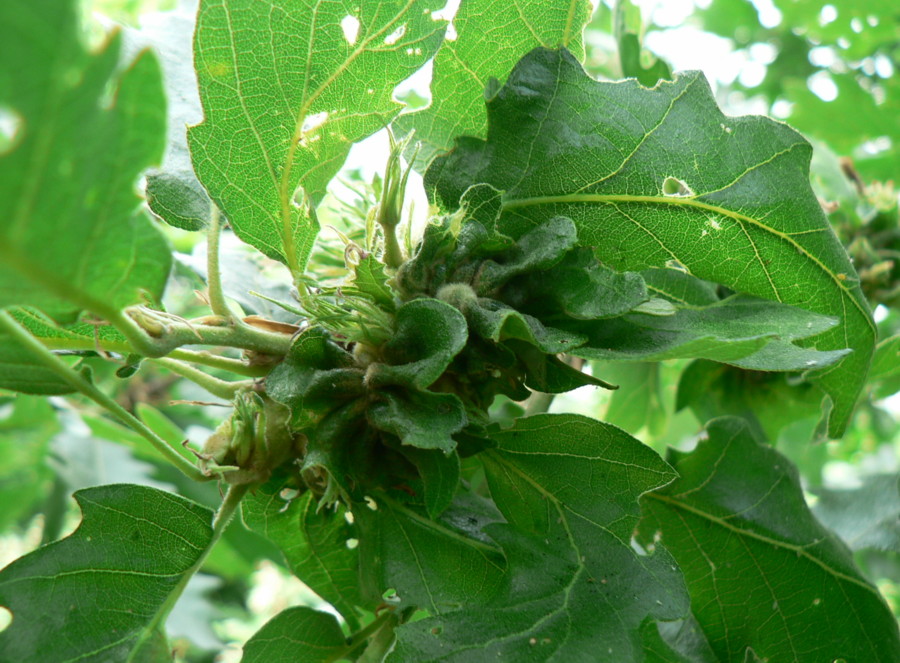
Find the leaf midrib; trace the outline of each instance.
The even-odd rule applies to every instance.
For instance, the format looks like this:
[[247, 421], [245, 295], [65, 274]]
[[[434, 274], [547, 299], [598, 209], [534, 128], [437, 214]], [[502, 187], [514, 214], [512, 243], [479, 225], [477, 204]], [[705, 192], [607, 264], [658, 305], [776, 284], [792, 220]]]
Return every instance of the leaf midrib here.
[[805, 546], [788, 543], [729, 523], [724, 519], [666, 495], [655, 493], [646, 493], [644, 497], [662, 502], [673, 508], [685, 511], [719, 526], [740, 537], [747, 537], [767, 544], [777, 548], [789, 551], [819, 566], [822, 570], [836, 578], [855, 585], [880, 598], [880, 595], [875, 588], [865, 582], [841, 572], [808, 552]]

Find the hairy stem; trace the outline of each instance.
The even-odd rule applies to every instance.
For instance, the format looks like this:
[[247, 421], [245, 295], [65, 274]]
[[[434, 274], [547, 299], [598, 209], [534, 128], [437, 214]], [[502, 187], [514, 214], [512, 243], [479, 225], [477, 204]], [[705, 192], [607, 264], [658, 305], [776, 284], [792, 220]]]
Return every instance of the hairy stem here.
[[231, 382], [214, 377], [181, 361], [168, 358], [158, 358], [151, 360], [174, 373], [191, 381], [200, 386], [215, 396], [226, 400], [231, 401], [239, 390], [251, 388], [254, 382], [250, 380], [245, 381]]
[[221, 232], [221, 217], [217, 206], [212, 205], [207, 237], [207, 292], [211, 311], [215, 315], [221, 316], [227, 320], [232, 321], [233, 317], [226, 303], [222, 287], [219, 257], [219, 243]]
[[123, 312], [119, 312], [109, 321], [125, 335], [138, 353], [148, 357], [161, 357], [184, 345], [207, 345], [238, 348], [269, 355], [282, 356], [288, 352], [292, 339], [291, 335], [269, 331], [246, 324], [228, 325], [193, 324], [173, 316], [141, 307], [133, 307]]
[[211, 480], [142, 422], [80, 374], [72, 370], [70, 366], [46, 348], [6, 311], [0, 311], [0, 329], [7, 333], [35, 359], [51, 370], [72, 387], [104, 408], [151, 443], [153, 447], [183, 473], [190, 478], [199, 481]]

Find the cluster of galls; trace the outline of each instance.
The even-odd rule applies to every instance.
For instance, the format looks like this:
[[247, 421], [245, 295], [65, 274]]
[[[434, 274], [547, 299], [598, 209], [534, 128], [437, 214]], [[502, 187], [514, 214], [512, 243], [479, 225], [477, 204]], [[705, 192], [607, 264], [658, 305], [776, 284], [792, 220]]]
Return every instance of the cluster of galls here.
[[[289, 431], [304, 441], [300, 466], [304, 482], [327, 503], [335, 500], [358, 501], [371, 491], [389, 491], [422, 505], [433, 518], [449, 505], [459, 479], [459, 459], [480, 451], [492, 444], [483, 430], [489, 424], [487, 410], [498, 393], [520, 402], [535, 391], [558, 393], [587, 384], [609, 387], [606, 383], [576, 370], [558, 356], [585, 343], [588, 337], [567, 329], [567, 322], [598, 317], [592, 308], [608, 284], [590, 249], [577, 247], [575, 226], [569, 218], [554, 218], [514, 241], [470, 215], [458, 214], [429, 225], [415, 255], [398, 269], [392, 280], [372, 281], [379, 270], [368, 270], [364, 279], [358, 271], [347, 289], [378, 304], [394, 320], [387, 342], [368, 344], [363, 333], [354, 341], [318, 325], [299, 333], [288, 356], [266, 377], [266, 401], [282, 404], [290, 411]], [[391, 303], [383, 295], [388, 288], [395, 294]]]

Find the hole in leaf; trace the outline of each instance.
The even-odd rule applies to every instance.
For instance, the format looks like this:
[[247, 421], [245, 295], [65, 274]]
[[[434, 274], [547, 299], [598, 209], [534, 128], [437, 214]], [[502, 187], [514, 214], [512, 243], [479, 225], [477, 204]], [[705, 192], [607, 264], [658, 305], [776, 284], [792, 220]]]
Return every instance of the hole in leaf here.
[[406, 31], [406, 24], [404, 24], [385, 37], [384, 42], [387, 45], [393, 45], [402, 38]]
[[351, 550], [355, 549], [358, 545], [359, 543], [358, 539], [352, 538], [346, 540], [346, 547]]
[[668, 175], [663, 182], [662, 191], [665, 196], [693, 196], [695, 195], [692, 189], [682, 180]]
[[279, 496], [282, 500], [289, 501], [293, 500], [299, 494], [299, 490], [295, 488], [291, 487], [285, 487], [279, 492]]
[[1, 633], [8, 628], [12, 621], [13, 617], [11, 612], [7, 608], [0, 606], [0, 633]]
[[6, 106], [0, 105], [0, 156], [4, 155], [12, 150], [16, 143], [23, 125], [23, 119], [20, 114], [11, 108]]
[[304, 134], [310, 133], [321, 126], [325, 123], [329, 115], [330, 114], [326, 111], [321, 112], [306, 116], [301, 128], [301, 132]]
[[360, 26], [360, 22], [355, 16], [347, 15], [341, 20], [340, 24], [344, 37], [349, 44], [352, 45], [356, 43], [358, 37]]
[[397, 592], [394, 588], [388, 588], [382, 595], [382, 599], [387, 602], [399, 602], [400, 598]]

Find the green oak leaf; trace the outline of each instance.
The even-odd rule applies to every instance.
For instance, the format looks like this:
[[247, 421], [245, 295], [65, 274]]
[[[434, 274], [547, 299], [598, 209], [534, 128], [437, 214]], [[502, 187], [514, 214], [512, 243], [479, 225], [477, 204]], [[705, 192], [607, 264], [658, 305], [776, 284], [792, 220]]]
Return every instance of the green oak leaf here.
[[820, 521], [838, 534], [853, 551], [870, 549], [900, 553], [900, 477], [896, 474], [880, 474], [864, 477], [861, 487], [850, 489], [837, 489], [815, 488], [810, 491], [818, 497], [812, 510]]
[[[49, 348], [60, 350], [70, 350], [91, 355], [101, 340], [105, 348], [126, 353], [130, 351], [130, 346], [125, 338], [113, 326], [82, 323], [59, 326], [38, 310], [26, 307], [14, 307], [9, 309], [9, 313], [33, 335]], [[9, 337], [0, 336], [0, 387], [29, 394], [56, 395], [71, 393], [75, 390], [70, 383], [60, 378], [56, 372], [46, 367], [44, 363], [30, 351]]]
[[589, 249], [583, 248], [571, 252], [559, 263], [547, 271], [530, 274], [504, 287], [504, 300], [510, 303], [520, 303], [526, 307], [539, 307], [569, 317], [581, 319], [597, 319], [619, 316], [635, 308], [649, 299], [648, 287], [641, 275], [633, 272], [616, 272], [598, 263]]
[[621, 663], [643, 660], [640, 630], [645, 618], [678, 619], [689, 611], [685, 586], [670, 556], [660, 547], [652, 554], [639, 554], [631, 545], [632, 532], [639, 518], [638, 497], [647, 491], [666, 485], [676, 476], [670, 467], [650, 449], [614, 426], [576, 415], [543, 414], [518, 420], [512, 428], [490, 433], [498, 447], [482, 453], [491, 495], [508, 523], [487, 525], [481, 529], [501, 545], [508, 564], [504, 585], [498, 594], [480, 609], [449, 612], [398, 628], [398, 645], [388, 661], [469, 661], [476, 652], [480, 660], [539, 661], [585, 660], [585, 653], [590, 651], [590, 660]]
[[694, 616], [721, 661], [743, 661], [751, 650], [759, 660], [900, 661], [900, 641], [896, 621], [875, 587], [863, 579], [845, 545], [813, 517], [806, 504], [796, 468], [776, 450], [756, 442], [746, 422], [734, 417], [723, 417], [707, 424], [706, 436], [692, 453], [670, 452], [670, 461], [681, 476], [676, 482], [642, 499], [645, 517], [641, 525], [643, 545], [651, 546], [659, 539], [676, 559], [687, 580]]
[[451, 436], [462, 430], [468, 422], [462, 401], [455, 394], [408, 390], [384, 390], [380, 395], [384, 400], [370, 406], [367, 411], [368, 420], [376, 428], [396, 435], [403, 444], [422, 449], [437, 449], [449, 455], [457, 445]]
[[699, 421], [703, 422], [725, 415], [739, 416], [745, 419], [759, 440], [777, 441], [781, 430], [799, 420], [818, 416], [821, 404], [821, 391], [810, 383], [792, 384], [790, 377], [781, 374], [742, 370], [729, 366], [705, 360], [697, 360], [688, 365], [682, 372], [678, 381], [676, 403], [676, 411], [690, 406]]
[[368, 255], [359, 262], [354, 268], [354, 276], [352, 284], [341, 288], [345, 294], [361, 294], [370, 298], [383, 309], [392, 312], [396, 309], [393, 292], [387, 284], [388, 276], [385, 272], [384, 265], [374, 255]]
[[159, 159], [164, 145], [165, 115], [160, 67], [150, 53], [142, 53], [125, 71], [118, 71], [121, 36], [114, 34], [100, 52], [91, 55], [80, 41], [75, 1], [42, 0], [32, 3], [0, 3], [0, 61], [5, 62], [0, 78], [0, 103], [20, 121], [14, 143], [0, 157], [0, 307], [28, 303], [61, 322], [71, 322], [82, 308], [106, 316], [139, 300], [142, 294], [160, 296], [171, 265], [171, 254], [164, 239], [139, 207], [135, 187], [142, 170]]
[[53, 474], [49, 459], [51, 439], [61, 430], [53, 408], [46, 399], [20, 396], [15, 399], [8, 414], [0, 419], [0, 458], [4, 458], [0, 470], [0, 502], [4, 505], [0, 513], [0, 531], [7, 532], [12, 524], [21, 518], [29, 516], [36, 503], [46, 497], [53, 482]]
[[353, 628], [358, 627], [358, 618], [354, 606], [364, 605], [359, 593], [358, 549], [349, 549], [346, 542], [357, 535], [344, 517], [344, 510], [318, 509], [316, 500], [311, 491], [287, 500], [280, 495], [285, 486], [284, 477], [272, 479], [242, 501], [242, 517], [247, 526], [273, 542], [282, 552], [291, 572], [336, 609]]
[[28, 349], [19, 344], [16, 340], [4, 335], [0, 335], [0, 388], [27, 394], [48, 396], [72, 393], [76, 390], [70, 383], [60, 378], [57, 372], [47, 367]]
[[390, 0], [360, 3], [347, 0], [325, 3], [308, 0], [201, 0], [194, 43], [195, 61], [205, 121], [188, 130], [188, 141], [196, 174], [238, 236], [270, 257], [282, 261], [297, 275], [304, 270], [318, 227], [301, 194], [303, 190], [310, 204], [317, 205], [348, 153], [351, 145], [386, 126], [402, 106], [391, 98], [395, 86], [429, 61], [441, 43], [446, 22], [430, 15], [442, 7], [442, 0]]
[[438, 449], [426, 449], [404, 446], [398, 450], [404, 457], [416, 466], [422, 481], [424, 493], [423, 497], [427, 514], [433, 520], [437, 519], [440, 514], [450, 506], [456, 494], [460, 479], [460, 459], [457, 453], [446, 454]]
[[417, 389], [425, 389], [442, 375], [452, 360], [464, 348], [468, 336], [466, 321], [460, 312], [452, 306], [439, 300], [423, 298], [408, 302], [399, 308], [396, 314], [394, 335], [383, 347], [381, 351], [385, 358], [385, 363], [372, 363], [367, 372], [367, 381], [370, 386], [377, 387], [390, 385], [407, 386]]
[[660, 371], [660, 363], [646, 362], [624, 363], [611, 362], [595, 365], [597, 374], [602, 375], [604, 379], [618, 385], [619, 389], [612, 393], [608, 407], [602, 419], [621, 428], [634, 436], [645, 427], [654, 437], [664, 432], [668, 417], [663, 399]]
[[402, 116], [394, 124], [404, 133], [415, 130], [415, 140], [422, 142], [418, 161], [426, 166], [435, 154], [449, 150], [455, 137], [461, 135], [485, 136], [488, 122], [481, 100], [492, 79], [505, 76], [522, 54], [537, 46], [554, 47], [564, 45], [580, 58], [583, 54], [582, 31], [592, 12], [591, 4], [585, 0], [566, 0], [565, 6], [536, 2], [510, 3], [493, 0], [462, 0], [453, 20], [458, 38], [446, 40], [435, 58], [430, 107]]
[[[303, 606], [298, 606], [284, 610], [270, 620], [244, 644], [241, 663], [275, 663], [279, 662], [304, 663], [329, 663], [333, 661], [346, 660], [353, 648], [348, 646], [348, 641], [334, 615]], [[363, 644], [358, 642], [356, 648]]]
[[661, 312], [668, 314], [633, 312], [617, 318], [569, 325], [589, 337], [587, 341], [569, 352], [574, 355], [590, 359], [615, 360], [659, 360], [690, 357], [710, 359], [756, 370], [783, 371], [807, 370], [835, 363], [848, 354], [849, 350], [821, 351], [794, 345], [792, 341], [816, 335], [835, 326], [836, 320], [812, 312], [757, 298], [736, 295], [705, 307], [673, 308]]
[[[491, 599], [503, 583], [505, 566], [500, 550], [481, 532], [486, 523], [498, 521], [501, 517], [491, 505], [478, 496], [461, 494], [437, 519], [431, 519], [415, 504], [408, 504], [383, 494], [370, 497], [366, 502], [353, 505], [354, 519], [359, 528], [361, 581], [368, 597], [378, 600], [391, 589], [395, 595], [393, 599], [399, 607], [416, 606], [436, 615], [466, 607], [482, 606]], [[413, 658], [405, 660], [428, 660]]]
[[43, 547], [19, 559], [0, 571], [0, 603], [13, 612], [13, 623], [0, 634], [0, 660], [28, 663], [141, 660], [151, 662], [171, 660], [161, 622], [167, 615], [170, 599], [208, 547], [212, 536], [212, 511], [184, 498], [144, 486], [120, 484], [90, 488], [74, 493], [83, 514], [82, 524], [71, 536]]
[[900, 335], [896, 335], [883, 340], [877, 345], [871, 369], [870, 381], [874, 386], [874, 397], [883, 398], [891, 395], [900, 390]]
[[558, 215], [575, 220], [580, 243], [592, 247], [601, 261], [619, 271], [670, 267], [754, 295], [840, 318], [840, 324], [810, 340], [818, 350], [854, 349], [838, 363], [817, 372], [816, 380], [833, 401], [827, 429], [833, 437], [843, 434], [866, 377], [876, 332], [856, 274], [809, 185], [810, 145], [788, 126], [763, 117], [727, 117], [720, 112], [702, 74], [693, 71], [647, 90], [636, 81], [600, 82], [591, 79], [567, 51], [540, 48], [526, 55], [515, 67], [503, 87], [486, 101], [489, 121], [488, 139], [459, 138], [453, 153], [435, 160], [425, 176], [426, 187], [446, 209], [455, 210], [468, 187], [484, 183], [504, 192], [498, 231], [516, 237]]

